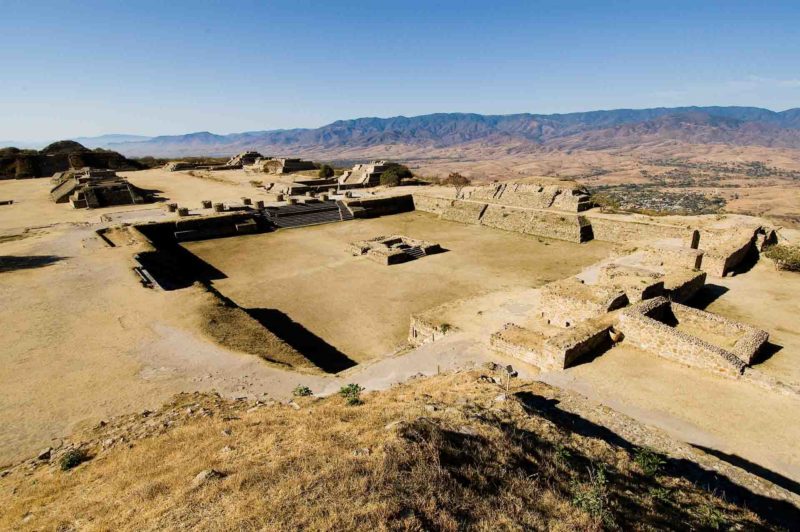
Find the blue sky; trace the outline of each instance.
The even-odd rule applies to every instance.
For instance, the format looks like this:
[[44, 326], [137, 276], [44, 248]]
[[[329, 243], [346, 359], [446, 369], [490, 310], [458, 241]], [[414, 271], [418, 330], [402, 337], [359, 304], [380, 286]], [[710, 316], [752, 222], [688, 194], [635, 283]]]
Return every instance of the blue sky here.
[[174, 134], [205, 130], [220, 133], [295, 127], [316, 127], [338, 119], [372, 116], [416, 115], [437, 112], [473, 112], [489, 114], [566, 112], [599, 109], [691, 105], [752, 105], [778, 110], [800, 106], [800, 1], [576, 1], [528, 2], [416, 1], [211, 1], [142, 0], [74, 1], [0, 0], [0, 139], [34, 140], [109, 133]]

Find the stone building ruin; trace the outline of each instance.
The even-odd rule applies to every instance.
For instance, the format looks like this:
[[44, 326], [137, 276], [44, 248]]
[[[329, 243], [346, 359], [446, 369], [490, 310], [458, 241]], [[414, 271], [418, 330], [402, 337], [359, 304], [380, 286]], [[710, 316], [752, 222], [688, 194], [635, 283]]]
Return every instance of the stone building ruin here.
[[253, 161], [251, 165], [247, 166], [247, 170], [252, 172], [274, 174], [286, 174], [295, 172], [313, 170], [317, 168], [312, 161], [303, 160], [299, 158], [283, 158], [259, 157]]
[[350, 170], [344, 172], [338, 179], [339, 186], [343, 188], [366, 187], [372, 187], [380, 185], [380, 176], [389, 168], [388, 161], [379, 160], [364, 164], [357, 164]]
[[50, 194], [53, 201], [57, 203], [69, 203], [74, 208], [96, 208], [109, 206], [146, 203], [153, 200], [147, 192], [132, 185], [124, 178], [116, 175], [113, 170], [103, 169], [95, 169], [86, 167], [78, 170], [71, 170], [56, 173], [51, 179], [51, 186]]
[[355, 256], [365, 256], [374, 262], [386, 265], [398, 264], [444, 251], [439, 244], [396, 235], [386, 237], [382, 236], [371, 239], [350, 243], [349, 250]]

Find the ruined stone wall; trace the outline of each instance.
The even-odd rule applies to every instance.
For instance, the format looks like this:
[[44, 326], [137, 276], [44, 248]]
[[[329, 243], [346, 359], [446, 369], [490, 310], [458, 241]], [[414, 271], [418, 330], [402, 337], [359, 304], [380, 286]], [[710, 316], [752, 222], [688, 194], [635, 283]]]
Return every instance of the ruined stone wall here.
[[709, 235], [704, 238], [713, 242], [705, 250], [705, 254], [702, 263], [702, 269], [712, 275], [722, 277], [732, 269], [743, 261], [754, 248], [756, 237], [755, 229], [742, 229], [731, 233], [720, 239], [720, 235]]
[[598, 240], [624, 244], [629, 244], [642, 241], [651, 242], [657, 240], [671, 238], [680, 238], [688, 248], [691, 243], [694, 229], [685, 227], [650, 223], [639, 221], [627, 220], [620, 218], [608, 218], [596, 215], [587, 214], [594, 238]]
[[590, 205], [588, 192], [581, 188], [577, 188], [572, 184], [544, 183], [540, 184], [532, 183], [515, 183], [511, 182], [487, 185], [471, 188], [464, 192], [464, 199], [501, 205], [540, 209], [554, 209], [572, 212], [577, 212], [587, 209]]
[[414, 209], [435, 214], [440, 215], [448, 208], [452, 205], [453, 200], [438, 197], [422, 195], [423, 194], [413, 194]]
[[469, 224], [478, 224], [487, 206], [485, 203], [480, 203], [468, 201], [454, 200], [449, 207], [446, 208], [441, 215], [441, 219]]
[[704, 251], [697, 249], [672, 247], [670, 248], [649, 248], [644, 251], [647, 262], [690, 269], [697, 269], [701, 268], [704, 254]]
[[666, 298], [656, 298], [627, 309], [621, 312], [618, 328], [624, 333], [624, 341], [641, 349], [657, 355], [689, 366], [701, 368], [733, 376], [741, 375], [745, 367], [745, 363], [732, 353], [675, 329], [653, 318], [668, 311], [670, 303]]
[[670, 306], [679, 323], [692, 323], [707, 329], [716, 334], [730, 338], [738, 338], [730, 351], [746, 364], [750, 364], [755, 356], [768, 339], [768, 333], [755, 327], [732, 320], [720, 315], [710, 313], [680, 304], [674, 303]]
[[610, 344], [609, 331], [613, 320], [607, 316], [584, 321], [573, 328], [548, 338], [537, 332], [509, 323], [490, 337], [490, 344], [496, 350], [546, 371], [559, 370], [569, 367], [580, 357], [603, 348]]
[[494, 333], [490, 336], [490, 344], [495, 350], [544, 370], [562, 369], [563, 365], [556, 359], [552, 358], [550, 353], [544, 353], [543, 346], [545, 340], [544, 336], [536, 332], [508, 323], [501, 330]]
[[367, 218], [399, 213], [413, 211], [415, 207], [414, 201], [411, 195], [396, 196], [376, 198], [363, 198], [352, 200], [345, 200], [346, 205], [355, 218]]
[[446, 335], [450, 331], [443, 331], [439, 325], [420, 315], [411, 315], [410, 322], [408, 341], [412, 346], [418, 346], [435, 341]]
[[704, 272], [685, 269], [669, 271], [664, 278], [664, 284], [665, 296], [672, 301], [680, 303], [686, 302], [694, 296], [705, 284], [707, 274]]
[[489, 205], [486, 209], [480, 223], [487, 226], [508, 231], [575, 242], [579, 243], [590, 239], [590, 227], [583, 217], [566, 213], [561, 213], [542, 211], [537, 211], [494, 205]]

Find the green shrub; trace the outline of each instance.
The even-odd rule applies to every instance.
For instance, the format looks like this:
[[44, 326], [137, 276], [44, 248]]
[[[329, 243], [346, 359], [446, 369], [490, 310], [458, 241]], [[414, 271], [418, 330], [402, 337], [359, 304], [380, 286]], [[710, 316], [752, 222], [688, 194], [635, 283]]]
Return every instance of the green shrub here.
[[318, 177], [323, 178], [329, 178], [334, 176], [335, 172], [332, 166], [326, 164], [322, 164], [319, 169], [318, 173]]
[[783, 270], [792, 271], [800, 271], [800, 246], [794, 246], [779, 244], [768, 247], [765, 253], [766, 256], [775, 262], [776, 267]]
[[647, 448], [637, 448], [634, 454], [634, 461], [646, 477], [653, 477], [660, 473], [663, 467], [666, 463], [662, 456], [651, 449]]
[[614, 516], [611, 510], [611, 504], [607, 486], [608, 482], [604, 466], [602, 464], [596, 468], [589, 468], [589, 481], [585, 483], [573, 482], [573, 497], [572, 502], [578, 508], [586, 512], [594, 518], [600, 520], [605, 525], [609, 527], [614, 527], [615, 523]]
[[400, 185], [403, 179], [407, 179], [413, 177], [413, 173], [405, 166], [397, 163], [391, 163], [387, 164], [388, 168], [380, 175], [380, 184], [386, 186], [396, 186]]
[[312, 392], [310, 388], [306, 386], [298, 385], [293, 391], [293, 395], [298, 397], [311, 396]]
[[707, 504], [700, 507], [700, 519], [703, 525], [708, 528], [714, 530], [720, 530], [724, 528], [727, 522], [727, 521], [723, 513], [719, 509]]
[[352, 383], [342, 387], [339, 392], [340, 395], [345, 398], [347, 405], [354, 406], [362, 404], [364, 402], [360, 399], [360, 395], [364, 388], [357, 384]]
[[83, 449], [73, 449], [64, 453], [61, 457], [59, 462], [61, 470], [66, 471], [71, 469], [88, 460], [89, 458], [88, 454]]

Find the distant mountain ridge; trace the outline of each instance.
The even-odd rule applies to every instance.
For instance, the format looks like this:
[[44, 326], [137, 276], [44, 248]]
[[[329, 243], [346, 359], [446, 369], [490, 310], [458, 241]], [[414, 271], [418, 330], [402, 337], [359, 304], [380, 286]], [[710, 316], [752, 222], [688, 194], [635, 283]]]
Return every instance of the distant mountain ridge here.
[[91, 138], [81, 140], [86, 145], [113, 149], [129, 156], [153, 156], [226, 155], [252, 148], [273, 155], [330, 153], [336, 149], [379, 154], [381, 147], [408, 148], [448, 148], [480, 143], [495, 147], [512, 146], [516, 149], [598, 149], [639, 145], [651, 142], [678, 141], [697, 144], [755, 145], [773, 147], [800, 148], [800, 107], [779, 112], [755, 107], [693, 107], [624, 109], [557, 114], [537, 114], [485, 115], [469, 113], [440, 113], [410, 117], [400, 116], [388, 118], [369, 117], [337, 121], [319, 128], [258, 131], [219, 135], [207, 131], [188, 134], [138, 138], [122, 135], [110, 135], [97, 143]]

